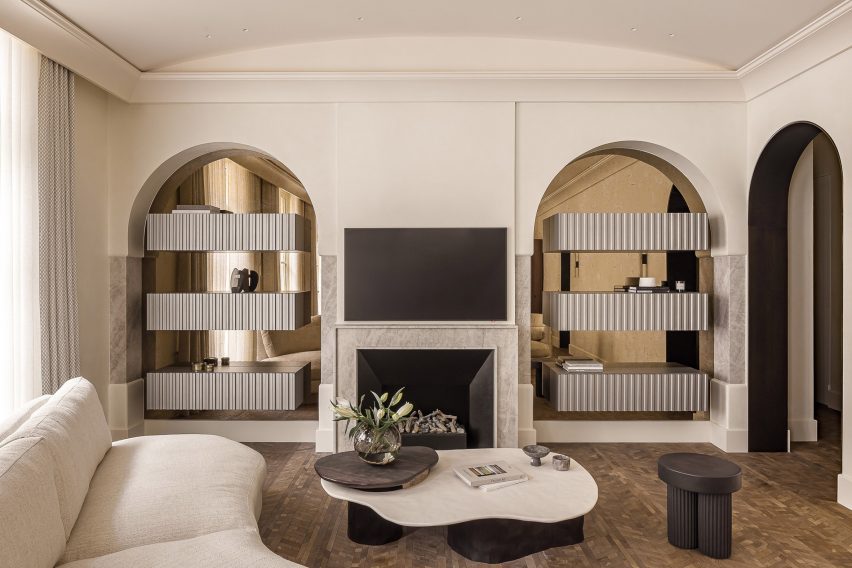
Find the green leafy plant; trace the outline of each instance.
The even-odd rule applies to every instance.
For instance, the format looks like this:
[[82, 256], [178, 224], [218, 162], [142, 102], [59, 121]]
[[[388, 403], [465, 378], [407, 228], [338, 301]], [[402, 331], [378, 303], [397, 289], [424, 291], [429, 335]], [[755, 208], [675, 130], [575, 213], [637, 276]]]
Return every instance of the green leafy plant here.
[[[394, 409], [402, 400], [404, 387], [398, 390], [391, 398], [387, 392], [380, 395], [370, 391], [377, 404], [369, 408], [364, 408], [364, 394], [360, 399], [356, 408], [348, 400], [341, 398], [330, 402], [334, 413], [334, 421], [346, 421], [345, 428], [348, 436], [352, 438], [357, 430], [359, 425], [379, 432], [383, 432], [396, 425], [404, 418], [412, 412], [414, 408], [408, 401]], [[350, 427], [351, 422], [356, 423]]]

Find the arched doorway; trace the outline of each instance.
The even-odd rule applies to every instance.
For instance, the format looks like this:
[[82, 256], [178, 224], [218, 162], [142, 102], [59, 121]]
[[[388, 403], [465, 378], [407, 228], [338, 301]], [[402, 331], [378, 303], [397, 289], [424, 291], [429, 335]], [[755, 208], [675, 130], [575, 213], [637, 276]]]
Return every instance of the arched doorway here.
[[[713, 272], [709, 241], [701, 252], [652, 250], [646, 251], [624, 249], [589, 252], [545, 252], [543, 244], [543, 220], [563, 213], [668, 214], [706, 214], [707, 210], [691, 176], [652, 149], [653, 145], [633, 142], [602, 146], [577, 158], [560, 170], [550, 183], [539, 204], [534, 231], [535, 246], [531, 269], [531, 360], [536, 391], [534, 419], [552, 435], [564, 431], [567, 441], [573, 438], [568, 424], [556, 425], [557, 421], [585, 420], [607, 422], [614, 436], [625, 435], [632, 420], [682, 420], [690, 423], [673, 424], [671, 431], [696, 425], [695, 418], [708, 419], [709, 411], [662, 411], [611, 410], [579, 411], [561, 409], [542, 374], [545, 365], [560, 356], [576, 356], [595, 359], [614, 366], [637, 364], [636, 368], [648, 369], [659, 363], [687, 367], [704, 374], [704, 393], [709, 394], [709, 379], [713, 374], [713, 338], [712, 321], [704, 331], [679, 331], [624, 329], [568, 331], [555, 330], [544, 322], [544, 290], [585, 294], [611, 293], [628, 278], [641, 276], [642, 264], [649, 267], [647, 276], [655, 277], [661, 285], [666, 279], [674, 290], [676, 281], [685, 281], [687, 291], [708, 300], [712, 288]], [[713, 225], [719, 226], [721, 219], [713, 219]]]
[[[768, 142], [757, 161], [750, 186], [748, 220], [749, 234], [748, 281], [748, 439], [749, 451], [788, 451], [788, 421], [790, 368], [788, 362], [790, 311], [789, 234], [790, 218], [800, 212], [790, 209], [791, 183], [802, 155], [817, 137], [824, 135], [827, 151], [839, 172], [840, 164], [837, 152], [827, 135], [819, 126], [806, 122], [797, 122], [784, 127]], [[833, 194], [838, 202], [841, 198], [840, 175], [834, 175], [833, 187], [812, 186], [814, 207], [822, 207], [830, 225], [823, 234], [835, 247], [834, 253], [823, 259], [826, 242], [814, 247], [815, 261], [823, 264], [830, 280], [839, 278], [842, 268], [840, 203], [831, 203], [823, 198]], [[833, 333], [825, 333], [825, 324], [841, 328], [840, 287], [835, 285], [827, 294], [820, 294], [820, 303], [833, 302], [838, 303], [821, 316], [817, 314], [817, 335], [824, 342], [839, 342], [828, 356], [835, 366], [842, 365], [839, 346], [842, 328]], [[815, 273], [814, 287], [819, 287], [821, 275]], [[815, 219], [814, 228], [822, 226]]]

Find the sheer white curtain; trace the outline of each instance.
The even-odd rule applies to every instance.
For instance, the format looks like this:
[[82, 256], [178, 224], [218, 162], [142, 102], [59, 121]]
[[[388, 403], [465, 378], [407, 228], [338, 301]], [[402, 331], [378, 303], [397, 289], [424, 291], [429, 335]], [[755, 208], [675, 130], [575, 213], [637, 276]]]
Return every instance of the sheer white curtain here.
[[39, 56], [34, 49], [0, 30], [0, 265], [5, 275], [0, 282], [0, 417], [5, 416], [29, 400], [41, 394], [40, 343], [39, 338], [39, 266], [37, 159], [37, 119]]

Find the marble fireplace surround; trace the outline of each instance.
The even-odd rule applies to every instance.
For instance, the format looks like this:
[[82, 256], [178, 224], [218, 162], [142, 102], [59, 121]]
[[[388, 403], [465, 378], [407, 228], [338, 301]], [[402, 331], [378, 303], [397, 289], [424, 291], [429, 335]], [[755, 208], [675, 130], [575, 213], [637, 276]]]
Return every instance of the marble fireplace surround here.
[[[518, 447], [518, 390], [517, 371], [518, 331], [516, 326], [507, 324], [433, 325], [389, 324], [338, 324], [336, 328], [336, 386], [337, 396], [355, 401], [357, 392], [357, 358], [359, 349], [488, 349], [494, 351], [495, 395], [495, 410], [496, 416], [495, 443], [496, 447]], [[330, 413], [320, 412], [320, 429], [336, 429], [337, 451], [348, 450], [352, 443], [344, 436], [342, 425], [325, 424], [321, 422], [331, 420]]]

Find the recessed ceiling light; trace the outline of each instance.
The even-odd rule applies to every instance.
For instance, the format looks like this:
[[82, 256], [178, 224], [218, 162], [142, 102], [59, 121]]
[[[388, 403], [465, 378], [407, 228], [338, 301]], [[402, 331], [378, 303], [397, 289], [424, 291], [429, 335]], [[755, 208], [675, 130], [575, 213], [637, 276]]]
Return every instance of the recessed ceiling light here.
[[516, 16], [515, 19], [517, 21], [522, 21], [522, 16]]
[[359, 16], [355, 19], [360, 22], [364, 21], [364, 17], [363, 16]]
[[668, 37], [673, 38], [675, 37], [675, 33], [670, 33], [669, 32]]
[[212, 34], [207, 34], [204, 36], [208, 39], [211, 39], [213, 37]]
[[242, 28], [241, 32], [242, 31], [243, 32], [247, 32], [250, 30], [247, 28]]
[[638, 28], [636, 27], [632, 27], [630, 28], [632, 32], [637, 32], [638, 30]]

